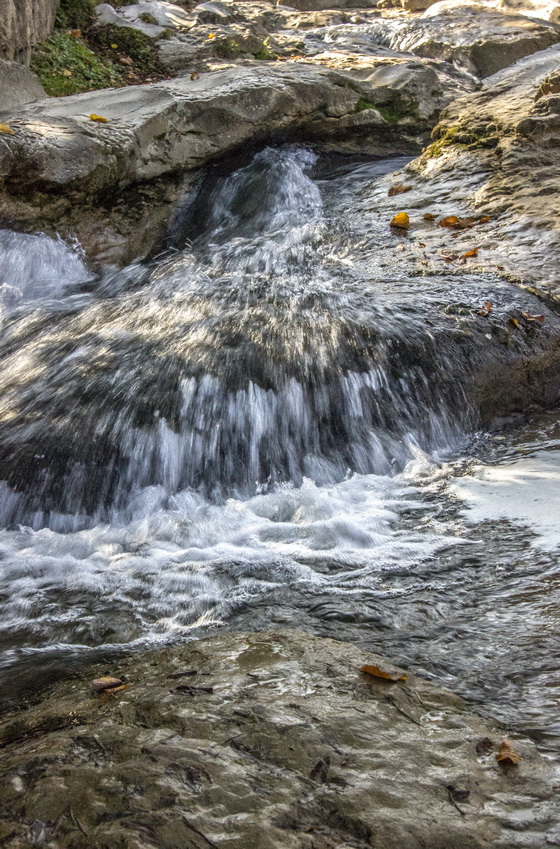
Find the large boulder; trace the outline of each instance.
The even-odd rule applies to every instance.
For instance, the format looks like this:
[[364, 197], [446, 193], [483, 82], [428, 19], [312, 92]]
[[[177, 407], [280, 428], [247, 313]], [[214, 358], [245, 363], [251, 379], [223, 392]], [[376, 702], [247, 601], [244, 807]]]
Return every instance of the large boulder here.
[[529, 16], [554, 22], [560, 22], [560, 4], [555, 0], [499, 0], [497, 7], [506, 12], [511, 12]]
[[367, 28], [372, 38], [392, 49], [447, 61], [466, 71], [483, 78], [493, 74], [526, 56], [547, 48], [560, 41], [560, 27], [553, 24], [516, 15], [507, 15], [477, 3], [453, 6], [438, 3], [426, 10], [420, 19], [389, 19], [369, 24]]
[[15, 111], [27, 104], [45, 98], [46, 94], [35, 74], [20, 64], [0, 59], [0, 115]]
[[[383, 153], [417, 144], [418, 125], [406, 120], [388, 121], [372, 103], [370, 91], [344, 73], [308, 65], [286, 65], [254, 62], [251, 66], [235, 66], [201, 75], [197, 80], [187, 76], [148, 85], [99, 91], [67, 97], [43, 100], [5, 116], [14, 134], [4, 135], [0, 153], [0, 213], [22, 225], [78, 235], [90, 247], [91, 234], [106, 227], [108, 214], [102, 200], [150, 182], [157, 195], [169, 202], [164, 182], [171, 179], [178, 191], [181, 182], [177, 178], [247, 144], [261, 142], [276, 135], [322, 141], [340, 138], [353, 148]], [[138, 199], [123, 200], [123, 205], [135, 210]], [[81, 229], [85, 217], [89, 222], [86, 233]], [[110, 200], [111, 216], [116, 205]], [[146, 201], [154, 206], [153, 196]]]
[[56, 9], [60, 0], [3, 0], [0, 4], [0, 57], [28, 64], [30, 59], [32, 48], [46, 38], [53, 28]]
[[[560, 193], [557, 153], [560, 142], [560, 48], [555, 47], [528, 57], [487, 80], [480, 90], [460, 97], [447, 108], [434, 132], [434, 141], [400, 178], [402, 182], [412, 183], [414, 189], [407, 198], [408, 206], [440, 215], [488, 215], [491, 219], [485, 227], [478, 230], [448, 231], [446, 247], [458, 256], [475, 245], [480, 249], [476, 260], [480, 268], [503, 270], [559, 299], [558, 264], [560, 257], [560, 226], [553, 201]], [[426, 222], [416, 232], [425, 246], [424, 259], [430, 262], [436, 245], [440, 249], [445, 230]]]
[[[362, 664], [387, 668], [387, 662], [350, 644], [290, 631], [228, 634], [129, 659], [110, 671], [106, 664], [87, 669], [52, 689], [31, 708], [7, 716], [0, 732], [3, 747], [0, 838], [7, 849], [22, 849], [30, 845], [28, 834], [43, 836], [39, 845], [67, 848], [188, 849], [329, 849], [336, 846], [360, 849], [538, 849], [556, 841], [559, 811], [554, 764], [539, 755], [534, 743], [469, 711], [460, 698], [411, 674], [396, 682], [359, 673]], [[127, 676], [129, 689], [99, 696], [90, 694], [90, 681], [109, 671]], [[507, 738], [523, 760], [516, 766], [496, 763], [497, 748]]]

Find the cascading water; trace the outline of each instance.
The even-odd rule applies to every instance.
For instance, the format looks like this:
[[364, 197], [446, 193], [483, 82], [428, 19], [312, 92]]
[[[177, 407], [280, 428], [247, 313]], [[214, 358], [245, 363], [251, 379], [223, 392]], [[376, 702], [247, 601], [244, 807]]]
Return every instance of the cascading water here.
[[[46, 237], [0, 231], [0, 274], [3, 320], [0, 348], [0, 476], [2, 483], [0, 547], [0, 677], [13, 683], [69, 667], [71, 661], [180, 638], [212, 625], [258, 629], [280, 624], [362, 642], [493, 706], [494, 712], [526, 723], [536, 702], [532, 694], [513, 708], [521, 657], [508, 680], [491, 687], [480, 669], [488, 669], [499, 624], [492, 617], [496, 592], [497, 540], [483, 542], [462, 521], [447, 482], [463, 461], [442, 465], [437, 456], [460, 457], [477, 419], [465, 400], [461, 372], [470, 368], [461, 333], [452, 334], [442, 304], [492, 300], [496, 313], [509, 310], [512, 288], [495, 278], [470, 275], [412, 277], [386, 256], [397, 256], [385, 219], [368, 212], [363, 190], [372, 180], [401, 166], [402, 160], [353, 164], [320, 179], [315, 155], [303, 148], [266, 149], [227, 177], [209, 177], [176, 214], [160, 256], [119, 271], [91, 275], [77, 249]], [[535, 569], [527, 569], [527, 543], [511, 529], [511, 564], [518, 588], [531, 584]], [[552, 569], [547, 552], [535, 558], [541, 573]], [[537, 625], [546, 615], [538, 602], [532, 611]], [[536, 710], [533, 728], [551, 727]], [[499, 586], [503, 604], [514, 604], [507, 588]]]

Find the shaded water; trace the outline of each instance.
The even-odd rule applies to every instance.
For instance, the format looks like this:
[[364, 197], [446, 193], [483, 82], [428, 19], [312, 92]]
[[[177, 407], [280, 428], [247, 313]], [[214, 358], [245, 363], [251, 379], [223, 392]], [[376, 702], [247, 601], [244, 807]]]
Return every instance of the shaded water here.
[[469, 456], [493, 463], [512, 462], [519, 452], [557, 449], [559, 441], [549, 420], [540, 423], [529, 447], [521, 430], [513, 440], [476, 433], [476, 417], [467, 405], [444, 306], [452, 302], [484, 303], [490, 294], [498, 315], [519, 295], [494, 277], [411, 277], [392, 260], [398, 240], [380, 216], [355, 217], [368, 183], [402, 164], [396, 160], [321, 171], [310, 150], [289, 148], [262, 152], [227, 178], [208, 180], [172, 222], [165, 252], [155, 260], [94, 278], [74, 249], [46, 238], [0, 232], [3, 310], [0, 387], [0, 468], [4, 482], [0, 539], [0, 674], [13, 685], [88, 658], [203, 634], [216, 627], [257, 629], [283, 625], [362, 643], [439, 680], [496, 715], [535, 731], [551, 748], [560, 744], [555, 710], [560, 684], [551, 677], [559, 662], [557, 549], [536, 547], [523, 522], [498, 519], [471, 528], [451, 480], [471, 469]]

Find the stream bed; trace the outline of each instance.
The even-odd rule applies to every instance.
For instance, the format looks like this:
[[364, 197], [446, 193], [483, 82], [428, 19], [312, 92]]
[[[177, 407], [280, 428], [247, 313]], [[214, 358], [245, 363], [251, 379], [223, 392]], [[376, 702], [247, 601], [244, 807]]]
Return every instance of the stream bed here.
[[229, 175], [208, 178], [176, 215], [159, 256], [124, 270], [90, 271], [77, 247], [50, 238], [0, 231], [3, 333], [0, 349], [0, 470], [4, 479], [0, 512], [0, 682], [4, 704], [87, 661], [205, 635], [217, 629], [256, 630], [285, 626], [361, 644], [460, 694], [482, 712], [530, 732], [547, 752], [560, 753], [560, 627], [558, 617], [560, 598], [560, 423], [554, 413], [533, 413], [482, 429], [457, 377], [456, 351], [437, 339], [442, 304], [481, 305], [490, 297], [498, 315], [521, 295], [497, 277], [467, 274], [418, 277], [399, 268], [398, 238], [381, 217], [351, 219], [369, 184], [403, 165], [402, 159], [325, 164], [303, 147], [264, 150]]

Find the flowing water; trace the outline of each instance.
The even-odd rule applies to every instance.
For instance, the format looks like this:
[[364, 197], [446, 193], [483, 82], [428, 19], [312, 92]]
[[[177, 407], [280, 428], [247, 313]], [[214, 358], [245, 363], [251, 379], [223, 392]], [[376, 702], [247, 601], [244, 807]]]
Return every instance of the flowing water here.
[[[6, 686], [4, 700], [83, 661], [211, 633], [214, 628], [257, 629], [284, 626], [354, 641], [386, 654], [464, 695], [484, 711], [533, 732], [547, 749], [560, 748], [560, 725], [557, 718], [560, 658], [558, 540], [553, 503], [560, 473], [560, 429], [549, 415], [510, 430], [483, 434], [465, 396], [456, 350], [442, 329], [450, 322], [441, 305], [493, 301], [497, 315], [519, 297], [511, 286], [489, 276], [412, 276], [398, 262], [398, 238], [367, 206], [367, 185], [401, 166], [402, 160], [326, 164], [305, 148], [265, 149], [227, 176], [210, 175], [178, 210], [158, 256], [120, 271], [89, 272], [77, 245], [0, 230], [2, 321], [0, 389], [0, 475], [2, 483], [0, 547], [0, 676]], [[531, 498], [542, 498], [546, 486], [548, 512], [525, 509]]]

